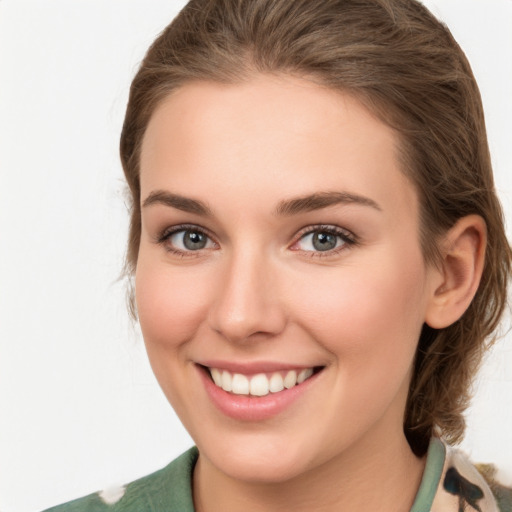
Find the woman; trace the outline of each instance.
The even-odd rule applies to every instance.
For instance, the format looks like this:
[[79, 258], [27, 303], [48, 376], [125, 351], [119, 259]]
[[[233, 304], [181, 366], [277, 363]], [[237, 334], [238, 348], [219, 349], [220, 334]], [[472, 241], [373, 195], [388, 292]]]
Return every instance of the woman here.
[[127, 270], [135, 279], [134, 311], [139, 319], [152, 368], [163, 390], [197, 445], [162, 471], [130, 484], [113, 495], [95, 494], [55, 510], [249, 510], [500, 510], [511, 510], [510, 490], [487, 483], [466, 459], [448, 446], [462, 438], [470, 381], [505, 306], [510, 257], [499, 203], [495, 195], [479, 91], [464, 55], [447, 30], [421, 4], [410, 0], [309, 1], [305, 0], [192, 0], [149, 50], [133, 82], [121, 140], [121, 158], [133, 200]]

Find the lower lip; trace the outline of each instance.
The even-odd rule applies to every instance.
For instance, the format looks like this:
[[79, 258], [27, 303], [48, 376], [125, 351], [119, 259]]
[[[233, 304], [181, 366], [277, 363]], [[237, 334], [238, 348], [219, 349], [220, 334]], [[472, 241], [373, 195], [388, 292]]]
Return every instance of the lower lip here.
[[260, 397], [248, 395], [238, 395], [227, 392], [214, 384], [204, 367], [198, 367], [198, 370], [210, 399], [219, 410], [225, 415], [231, 418], [242, 421], [255, 422], [269, 419], [281, 413], [291, 406], [294, 402], [304, 395], [322, 372], [316, 373], [301, 384], [296, 385], [292, 388]]

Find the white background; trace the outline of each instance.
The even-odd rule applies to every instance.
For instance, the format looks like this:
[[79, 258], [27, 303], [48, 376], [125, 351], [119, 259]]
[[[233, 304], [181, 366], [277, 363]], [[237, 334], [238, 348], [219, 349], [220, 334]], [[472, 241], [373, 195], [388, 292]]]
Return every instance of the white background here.
[[[192, 443], [162, 395], [150, 371], [137, 327], [131, 324], [126, 313], [124, 284], [118, 280], [122, 266], [127, 228], [123, 178], [117, 154], [118, 140], [131, 79], [149, 43], [168, 23], [184, 2], [176, 0], [0, 0], [0, 512], [31, 512], [118, 483], [124, 483], [163, 466]], [[512, 0], [430, 0], [426, 3], [447, 22], [469, 57], [482, 90], [497, 183], [508, 219], [512, 219], [512, 98]], [[476, 398], [468, 416], [468, 432], [464, 447], [476, 460], [496, 462], [504, 471], [503, 475], [512, 482], [512, 351], [510, 336], [495, 347], [478, 379]]]

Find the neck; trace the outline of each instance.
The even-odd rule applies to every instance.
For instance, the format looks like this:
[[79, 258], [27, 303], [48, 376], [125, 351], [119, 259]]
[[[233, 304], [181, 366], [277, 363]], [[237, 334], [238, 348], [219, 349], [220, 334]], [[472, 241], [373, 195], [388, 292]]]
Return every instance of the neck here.
[[347, 510], [377, 510], [385, 512], [405, 512], [410, 510], [421, 481], [426, 459], [419, 459], [412, 453], [404, 435], [392, 439], [386, 439], [384, 444], [368, 441], [356, 446], [306, 473], [285, 481], [267, 483], [242, 481], [223, 473], [213, 466], [207, 458], [200, 456], [194, 473], [194, 499], [197, 512], [212, 512], [220, 510], [243, 510], [247, 512], [301, 511], [336, 512]]

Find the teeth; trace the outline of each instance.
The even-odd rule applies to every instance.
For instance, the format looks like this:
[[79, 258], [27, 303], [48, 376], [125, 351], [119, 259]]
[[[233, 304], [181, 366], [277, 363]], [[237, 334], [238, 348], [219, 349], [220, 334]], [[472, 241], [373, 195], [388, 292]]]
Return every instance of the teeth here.
[[216, 385], [226, 391], [239, 395], [265, 396], [271, 393], [276, 393], [285, 389], [289, 389], [303, 382], [313, 375], [313, 368], [307, 368], [300, 371], [291, 370], [286, 373], [283, 379], [283, 374], [279, 372], [271, 373], [270, 378], [264, 373], [257, 374], [251, 377], [237, 373], [232, 374], [226, 370], [220, 370], [216, 368], [210, 368], [209, 370], [213, 380]]
[[266, 396], [269, 392], [269, 381], [265, 374], [258, 374], [251, 378], [250, 385], [250, 394], [256, 396]]
[[249, 394], [249, 381], [247, 377], [241, 374], [234, 374], [232, 380], [232, 391], [234, 394], [245, 395]]
[[222, 371], [221, 383], [221, 387], [226, 391], [231, 391], [232, 389], [232, 377], [230, 373], [226, 371]]
[[307, 379], [312, 376], [313, 372], [313, 369], [311, 368], [307, 368], [309, 369], [304, 369], [299, 372], [297, 379], [297, 383], [299, 384], [303, 382]]
[[218, 387], [222, 387], [222, 376], [221, 372], [217, 369], [216, 368], [212, 368], [210, 371], [214, 382]]
[[282, 376], [278, 373], [274, 373], [271, 377], [270, 379], [269, 386], [270, 391], [274, 393], [282, 391], [284, 388], [284, 384]]
[[284, 379], [284, 384], [285, 388], [289, 389], [293, 387], [297, 382], [297, 374], [294, 370], [290, 370], [286, 375]]

